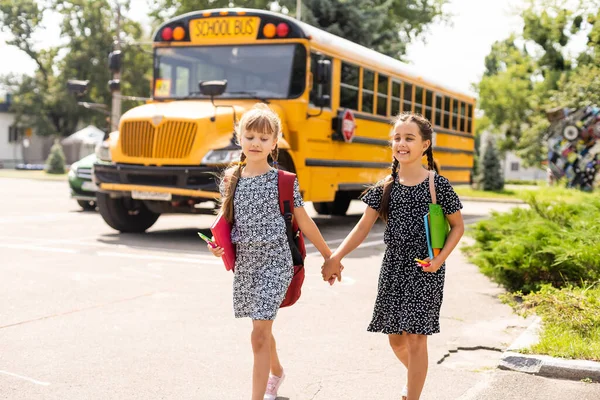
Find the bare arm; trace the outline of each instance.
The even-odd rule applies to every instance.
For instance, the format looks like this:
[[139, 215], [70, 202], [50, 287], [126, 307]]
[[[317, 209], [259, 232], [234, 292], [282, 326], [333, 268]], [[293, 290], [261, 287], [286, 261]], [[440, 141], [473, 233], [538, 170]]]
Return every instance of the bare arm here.
[[294, 217], [295, 217], [299, 227], [303, 233], [308, 239], [317, 249], [325, 259], [329, 258], [331, 254], [331, 251], [321, 234], [318, 228], [312, 219], [307, 213], [304, 207], [298, 207], [294, 209]]
[[344, 257], [355, 249], [364, 241], [377, 219], [379, 215], [377, 211], [368, 206], [360, 220], [349, 234], [331, 256], [331, 258], [336, 260], [339, 262]]
[[325, 263], [322, 269], [322, 275], [324, 280], [329, 280], [336, 276], [341, 282], [341, 272], [342, 268], [341, 263], [342, 258], [358, 247], [364, 240], [379, 216], [378, 212], [370, 207], [368, 207], [358, 223], [344, 240], [342, 243]]

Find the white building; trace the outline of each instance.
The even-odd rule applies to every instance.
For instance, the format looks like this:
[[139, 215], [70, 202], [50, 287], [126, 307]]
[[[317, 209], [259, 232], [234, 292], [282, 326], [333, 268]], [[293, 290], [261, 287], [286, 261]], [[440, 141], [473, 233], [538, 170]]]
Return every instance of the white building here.
[[541, 180], [546, 180], [546, 172], [544, 169], [532, 167], [523, 167], [523, 163], [521, 159], [512, 152], [507, 152], [503, 161], [503, 174], [505, 180], [524, 180], [528, 181]]
[[19, 164], [44, 164], [54, 140], [50, 137], [40, 137], [34, 134], [33, 129], [29, 128], [17, 128], [15, 125], [15, 114], [9, 111], [11, 103], [11, 95], [7, 95], [0, 97], [0, 168], [13, 168]]
[[[512, 181], [519, 180], [524, 181], [545, 180], [547, 175], [545, 169], [533, 167], [523, 167], [523, 161], [513, 152], [506, 152], [504, 155], [504, 159], [501, 158], [502, 172], [504, 179]], [[480, 148], [480, 156], [482, 159], [485, 152], [485, 147], [490, 137], [495, 140], [494, 135], [489, 132], [483, 132], [481, 137]], [[498, 156], [502, 157], [500, 152]]]
[[6, 96], [6, 98], [0, 98], [0, 166], [7, 168], [13, 168], [17, 163], [21, 163], [23, 159], [21, 142], [22, 132], [16, 129], [14, 125], [15, 117], [14, 113], [9, 112], [10, 102], [10, 96]]

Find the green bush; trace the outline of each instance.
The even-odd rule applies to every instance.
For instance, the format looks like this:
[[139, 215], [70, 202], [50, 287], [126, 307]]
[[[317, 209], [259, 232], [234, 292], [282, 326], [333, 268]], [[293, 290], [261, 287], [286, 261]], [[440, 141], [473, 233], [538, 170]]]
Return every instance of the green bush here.
[[520, 291], [528, 293], [538, 290], [546, 283], [558, 288], [569, 285], [583, 285], [600, 279], [600, 213], [600, 200], [592, 195], [563, 189], [541, 189], [536, 192], [529, 192], [523, 196], [530, 208], [516, 208], [507, 213], [494, 213], [490, 219], [478, 222], [468, 232], [475, 240], [475, 244], [464, 249], [472, 262], [479, 266], [482, 272], [511, 291]]
[[62, 174], [66, 173], [65, 166], [65, 156], [62, 147], [57, 139], [56, 139], [50, 151], [50, 153], [46, 161], [45, 169], [47, 173], [54, 174]]
[[528, 351], [538, 354], [547, 354], [554, 357], [595, 360], [600, 360], [600, 281], [595, 284], [585, 288], [580, 288], [568, 286], [560, 290], [549, 285], [543, 285], [538, 292], [523, 296], [521, 292], [503, 296], [505, 301], [511, 305], [518, 313], [525, 316], [534, 313], [543, 319], [543, 328], [538, 343]]
[[479, 183], [484, 191], [499, 191], [503, 189], [504, 185], [504, 179], [502, 175], [500, 159], [493, 140], [490, 138], [487, 143], [480, 167], [481, 175], [480, 181]]

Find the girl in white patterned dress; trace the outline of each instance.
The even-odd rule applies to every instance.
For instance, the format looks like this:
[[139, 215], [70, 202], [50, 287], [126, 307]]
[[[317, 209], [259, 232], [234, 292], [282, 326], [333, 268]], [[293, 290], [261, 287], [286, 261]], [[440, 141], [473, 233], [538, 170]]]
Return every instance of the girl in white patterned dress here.
[[[274, 400], [277, 396], [277, 391], [285, 376], [277, 354], [275, 340], [272, 333], [272, 326], [280, 305], [284, 298], [293, 275], [293, 263], [287, 238], [285, 222], [279, 207], [278, 184], [278, 172], [268, 164], [269, 154], [276, 162], [278, 154], [277, 144], [281, 134], [281, 124], [277, 115], [266, 104], [258, 104], [243, 115], [236, 131], [242, 150], [241, 160], [238, 165], [229, 168], [221, 182], [222, 202], [221, 209], [226, 219], [233, 223], [231, 239], [236, 246], [236, 257], [233, 290], [233, 305], [236, 318], [251, 317], [253, 326], [251, 341], [254, 357], [252, 388], [252, 400]], [[306, 212], [296, 179], [294, 186], [294, 216], [302, 232], [315, 246], [326, 260], [331, 253], [316, 225]], [[209, 247], [212, 253], [219, 257], [223, 255], [223, 249]]]
[[[429, 259], [423, 216], [429, 211], [428, 205], [432, 200], [429, 187], [430, 172], [422, 168], [422, 156], [427, 156], [429, 171], [435, 170], [432, 149], [432, 127], [428, 120], [419, 115], [404, 113], [396, 118], [392, 135], [393, 164], [391, 174], [366, 192], [362, 199], [368, 206], [360, 221], [323, 267], [323, 278], [327, 280], [333, 275], [341, 276], [340, 262], [343, 257], [359, 246], [366, 237], [379, 216], [386, 222], [384, 241], [386, 248], [381, 269], [377, 296], [372, 320], [367, 331], [387, 333], [392, 350], [408, 371], [408, 383], [402, 393], [403, 399], [416, 400], [420, 398], [428, 369], [427, 336], [439, 332], [439, 316], [442, 303], [446, 260], [459, 241], [464, 231], [460, 201], [446, 178], [435, 174], [434, 181], [437, 198], [451, 227], [443, 248], [433, 259]], [[414, 259], [421, 259], [429, 263], [429, 267], [421, 267]]]

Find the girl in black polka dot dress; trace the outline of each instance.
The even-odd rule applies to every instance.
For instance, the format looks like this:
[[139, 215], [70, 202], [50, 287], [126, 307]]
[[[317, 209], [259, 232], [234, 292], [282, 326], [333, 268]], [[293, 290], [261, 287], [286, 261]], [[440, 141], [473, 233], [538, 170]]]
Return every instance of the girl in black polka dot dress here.
[[[402, 394], [404, 400], [419, 400], [425, 380], [428, 366], [427, 336], [440, 332], [439, 317], [442, 302], [446, 260], [459, 241], [465, 230], [460, 210], [462, 206], [448, 179], [433, 173], [432, 130], [431, 123], [420, 115], [404, 113], [396, 118], [392, 135], [393, 164], [391, 174], [363, 194], [362, 200], [369, 206], [356, 226], [323, 267], [323, 278], [327, 280], [336, 275], [341, 278], [341, 261], [343, 257], [359, 246], [379, 217], [386, 222], [384, 237], [386, 248], [381, 269], [377, 296], [372, 320], [367, 330], [373, 332], [381, 332], [388, 335], [390, 344], [395, 354], [408, 370], [408, 383]], [[429, 181], [434, 178], [436, 196], [451, 227], [443, 248], [433, 259], [429, 259], [423, 216], [429, 212], [428, 204], [432, 202]], [[429, 171], [423, 168], [421, 158], [427, 156]], [[421, 259], [429, 263], [427, 267], [420, 266], [414, 259]]]

